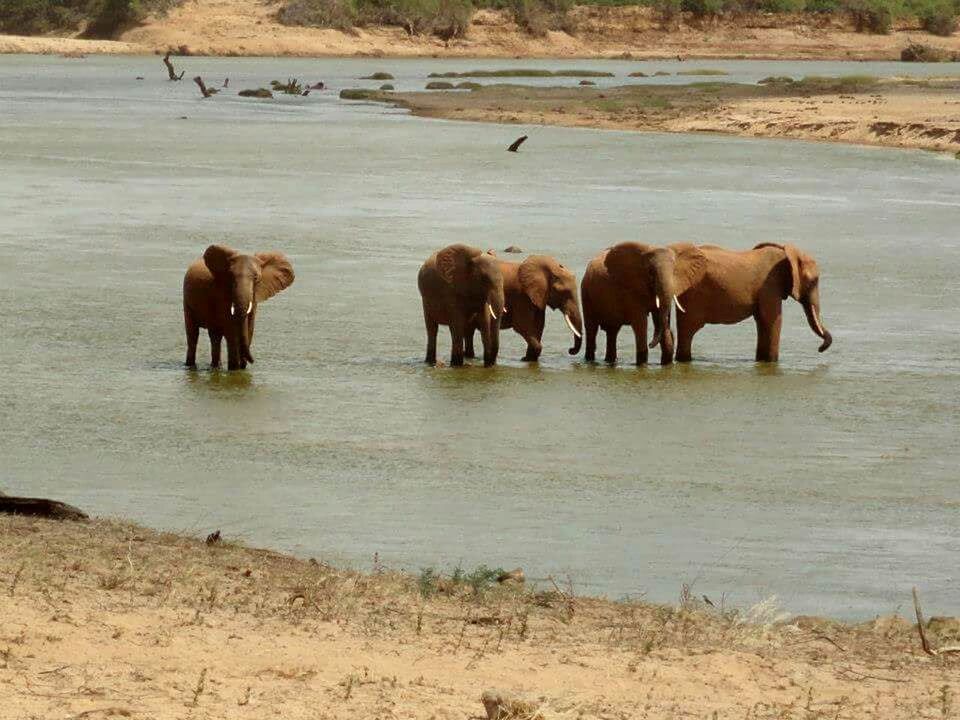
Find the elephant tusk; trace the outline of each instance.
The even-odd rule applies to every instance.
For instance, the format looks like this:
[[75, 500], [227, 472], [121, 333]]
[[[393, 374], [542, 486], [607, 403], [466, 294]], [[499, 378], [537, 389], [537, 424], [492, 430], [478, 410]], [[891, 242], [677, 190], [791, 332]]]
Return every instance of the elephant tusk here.
[[232, 303], [230, 307], [230, 312], [231, 316], [235, 316], [235, 305]]
[[493, 320], [497, 320], [499, 318], [498, 317], [494, 312], [490, 303], [486, 303], [486, 307], [490, 315]]
[[661, 305], [659, 295], [655, 296], [655, 304], [657, 309], [659, 309]]
[[251, 302], [250, 300], [246, 313], [248, 315], [251, 313], [253, 306], [252, 300]]
[[678, 309], [682, 312], [686, 312], [679, 300], [678, 296], [674, 295], [674, 300]]
[[576, 338], [581, 338], [581, 334], [575, 327], [572, 323], [569, 317], [564, 313], [564, 318], [569, 328]]

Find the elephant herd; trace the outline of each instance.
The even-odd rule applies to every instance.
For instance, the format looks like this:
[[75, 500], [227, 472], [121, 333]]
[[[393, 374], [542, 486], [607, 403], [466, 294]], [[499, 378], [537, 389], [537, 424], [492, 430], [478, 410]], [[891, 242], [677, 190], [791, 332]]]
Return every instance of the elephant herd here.
[[[747, 251], [734, 251], [710, 245], [675, 244], [663, 247], [627, 242], [606, 249], [588, 263], [580, 288], [582, 317], [575, 274], [551, 256], [532, 255], [520, 263], [504, 261], [491, 252], [461, 244], [450, 245], [430, 255], [417, 274], [427, 336], [426, 363], [437, 364], [436, 337], [440, 325], [448, 326], [452, 338], [450, 366], [462, 366], [465, 358], [474, 358], [474, 333], [480, 332], [485, 367], [495, 365], [499, 353], [499, 329], [511, 328], [527, 342], [524, 361], [536, 361], [541, 353], [546, 309], [560, 310], [575, 340], [568, 353], [578, 355], [585, 338], [585, 361], [595, 361], [597, 330], [604, 329], [606, 340], [605, 362], [617, 362], [617, 335], [623, 326], [631, 327], [636, 338], [636, 364], [647, 363], [648, 349], [660, 346], [660, 364], [691, 361], [693, 336], [706, 324], [736, 324], [752, 316], [757, 326], [756, 361], [778, 361], [783, 301], [790, 296], [802, 304], [811, 330], [822, 340], [818, 350], [823, 353], [833, 342], [820, 317], [819, 272], [815, 259], [790, 244], [763, 243]], [[183, 291], [188, 367], [195, 367], [199, 328], [206, 328], [211, 342], [211, 366], [220, 367], [221, 340], [227, 341], [229, 369], [241, 369], [253, 361], [251, 347], [258, 304], [290, 286], [295, 279], [291, 262], [279, 252], [245, 254], [214, 244], [186, 270]], [[648, 314], [653, 320], [653, 339], [647, 344]], [[676, 340], [670, 324], [676, 306]]]

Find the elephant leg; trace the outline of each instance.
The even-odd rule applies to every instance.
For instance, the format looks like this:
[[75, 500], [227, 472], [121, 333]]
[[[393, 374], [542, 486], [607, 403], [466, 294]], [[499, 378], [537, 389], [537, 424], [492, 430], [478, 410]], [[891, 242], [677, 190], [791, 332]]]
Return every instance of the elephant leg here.
[[476, 328], [472, 327], [467, 328], [464, 338], [464, 357], [471, 359], [475, 358], [474, 338], [475, 336]]
[[222, 335], [219, 333], [212, 330], [208, 330], [208, 334], [211, 348], [211, 368], [219, 368], [221, 363], [221, 349]]
[[185, 308], [184, 313], [185, 329], [187, 340], [187, 352], [185, 362], [186, 367], [196, 368], [196, 352], [199, 334], [199, 327], [189, 312]]
[[239, 340], [227, 335], [226, 339], [228, 359], [228, 370], [235, 370], [242, 369], [240, 355]]
[[585, 315], [584, 320], [585, 348], [585, 362], [595, 362], [596, 354], [596, 345], [597, 335], [599, 327], [597, 322], [589, 315]]
[[464, 331], [462, 323], [455, 322], [451, 322], [449, 327], [451, 336], [451, 349], [450, 366], [455, 367], [464, 366]]
[[527, 350], [521, 361], [530, 362], [537, 362], [542, 352], [542, 335], [545, 318], [545, 312], [519, 302], [513, 310], [512, 324], [514, 331], [524, 339], [527, 345]]
[[697, 331], [703, 327], [703, 323], [696, 323], [688, 319], [687, 313], [679, 313], [677, 319], [676, 361], [681, 362], [690, 362], [692, 359], [692, 344], [693, 338]]
[[427, 336], [427, 346], [425, 359], [425, 363], [432, 365], [436, 365], [436, 348], [438, 328], [438, 323], [429, 316], [424, 309], [424, 317]]
[[617, 360], [617, 338], [620, 330], [620, 326], [608, 326], [604, 328], [606, 336], [606, 347], [605, 362], [609, 364], [615, 364]]
[[782, 313], [778, 307], [776, 312], [758, 312], [755, 316], [757, 331], [756, 362], [778, 362], [779, 348], [782, 320]]
[[636, 365], [645, 365], [648, 361], [647, 332], [647, 316], [645, 312], [641, 317], [636, 320], [632, 323], [632, 328], [635, 336], [636, 350]]

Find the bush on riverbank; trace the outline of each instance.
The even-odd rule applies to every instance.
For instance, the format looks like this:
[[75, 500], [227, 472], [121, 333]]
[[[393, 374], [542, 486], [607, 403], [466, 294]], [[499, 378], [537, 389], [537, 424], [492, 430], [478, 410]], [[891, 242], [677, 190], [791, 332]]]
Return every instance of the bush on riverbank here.
[[6, 0], [0, 3], [0, 32], [24, 35], [33, 35], [57, 32], [82, 30], [85, 37], [98, 38], [110, 38], [119, 32], [140, 22], [150, 14], [163, 15], [184, 0]]

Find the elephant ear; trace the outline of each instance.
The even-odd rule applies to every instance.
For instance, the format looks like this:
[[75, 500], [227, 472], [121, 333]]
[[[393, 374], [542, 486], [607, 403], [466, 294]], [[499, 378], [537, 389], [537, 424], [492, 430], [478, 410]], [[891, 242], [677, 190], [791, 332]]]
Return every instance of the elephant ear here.
[[270, 252], [266, 253], [257, 253], [255, 257], [261, 265], [261, 277], [256, 289], [255, 295], [257, 302], [262, 302], [277, 294], [288, 287], [294, 282], [295, 276], [292, 266], [286, 256], [278, 252]]
[[537, 308], [542, 310], [546, 308], [548, 293], [548, 273], [543, 264], [542, 259], [537, 256], [530, 256], [519, 265], [517, 274], [520, 287], [530, 300]]
[[443, 279], [448, 283], [455, 286], [465, 286], [468, 280], [469, 270], [469, 263], [473, 256], [481, 254], [480, 252], [465, 245], [456, 244], [447, 247], [437, 253], [437, 269]]
[[236, 251], [228, 247], [220, 245], [211, 245], [205, 251], [203, 257], [204, 262], [210, 271], [215, 276], [223, 276], [229, 273], [229, 267], [231, 259], [238, 253]]
[[677, 295], [681, 295], [702, 280], [707, 270], [707, 258], [699, 248], [689, 243], [677, 243], [669, 246], [675, 255], [674, 278], [676, 287], [675, 291]]
[[802, 293], [802, 280], [801, 276], [802, 256], [799, 250], [793, 245], [789, 244], [785, 244], [783, 248], [790, 266], [791, 278], [791, 283], [790, 296], [799, 301]]
[[610, 248], [604, 259], [604, 263], [612, 277], [619, 283], [633, 288], [639, 279], [647, 279], [649, 271], [652, 247], [634, 242], [625, 242]]

